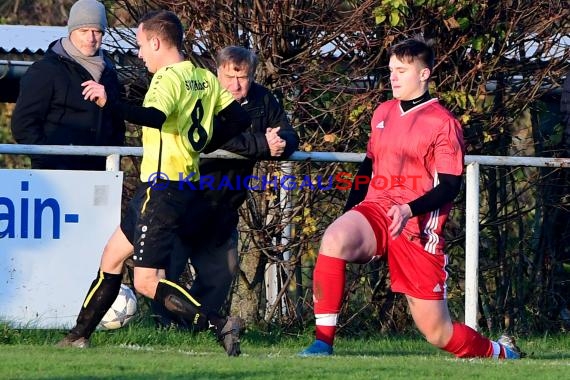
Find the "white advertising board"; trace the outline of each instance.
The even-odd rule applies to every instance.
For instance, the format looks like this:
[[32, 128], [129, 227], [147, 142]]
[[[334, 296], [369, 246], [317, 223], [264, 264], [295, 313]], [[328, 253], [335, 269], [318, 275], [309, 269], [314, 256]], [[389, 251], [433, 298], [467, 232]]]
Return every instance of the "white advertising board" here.
[[121, 199], [123, 173], [117, 172], [34, 170], [9, 170], [0, 170], [0, 320], [17, 327], [42, 328], [67, 328], [73, 326], [87, 291], [97, 272], [102, 251], [107, 240], [120, 222]]

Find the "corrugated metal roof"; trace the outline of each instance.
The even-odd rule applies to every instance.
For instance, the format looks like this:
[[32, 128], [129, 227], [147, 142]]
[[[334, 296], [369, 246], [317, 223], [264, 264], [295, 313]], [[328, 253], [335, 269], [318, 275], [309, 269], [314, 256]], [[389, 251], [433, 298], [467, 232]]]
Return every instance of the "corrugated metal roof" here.
[[[61, 26], [12, 25], [0, 25], [0, 52], [5, 53], [13, 53], [44, 54], [50, 43], [58, 39], [68, 35], [67, 27]], [[105, 34], [103, 38], [103, 48], [112, 54], [119, 53], [137, 55], [135, 32], [136, 34], [136, 29], [128, 28], [111, 28]]]

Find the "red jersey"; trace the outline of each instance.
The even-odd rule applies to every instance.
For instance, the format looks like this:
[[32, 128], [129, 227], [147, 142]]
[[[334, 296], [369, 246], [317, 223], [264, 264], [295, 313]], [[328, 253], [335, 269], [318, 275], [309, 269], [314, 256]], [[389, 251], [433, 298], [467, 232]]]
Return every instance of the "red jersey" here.
[[[464, 163], [464, 145], [461, 127], [457, 119], [434, 98], [404, 112], [399, 100], [390, 100], [379, 105], [374, 112], [371, 123], [371, 134], [367, 149], [367, 157], [373, 161], [373, 174], [365, 200], [377, 203], [386, 211], [395, 204], [406, 204], [420, 197], [438, 185], [438, 173], [457, 175], [462, 175]], [[437, 210], [410, 218], [403, 232], [406, 237], [421, 244], [426, 251], [432, 253], [442, 249], [444, 241], [442, 231], [452, 205], [451, 202]]]

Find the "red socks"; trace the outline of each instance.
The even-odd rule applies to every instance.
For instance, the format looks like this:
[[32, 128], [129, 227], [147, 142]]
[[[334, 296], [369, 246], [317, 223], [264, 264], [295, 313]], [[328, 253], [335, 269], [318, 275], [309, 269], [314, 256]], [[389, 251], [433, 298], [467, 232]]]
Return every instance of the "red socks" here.
[[[314, 310], [316, 321], [316, 338], [332, 346], [336, 330], [337, 320], [344, 294], [346, 261], [319, 253], [313, 275], [313, 292]], [[483, 357], [504, 357], [500, 345], [483, 336], [465, 324], [454, 322], [452, 337], [443, 350], [451, 353], [460, 358]]]
[[332, 346], [336, 330], [336, 324], [343, 298], [345, 282], [345, 277], [346, 261], [341, 259], [319, 254], [316, 263], [313, 275], [313, 292], [314, 310], [316, 321], [316, 339], [323, 341]]
[[[314, 310], [316, 321], [316, 338], [332, 346], [336, 330], [336, 325], [344, 294], [346, 261], [319, 253], [313, 274], [313, 292]], [[504, 357], [500, 345], [483, 336], [465, 324], [454, 322], [452, 337], [443, 350], [451, 353], [460, 358], [483, 357]]]
[[453, 334], [451, 339], [446, 346], [441, 349], [451, 353], [460, 358], [483, 357], [498, 357], [500, 352], [502, 355], [502, 353], [498, 344], [492, 344], [495, 343], [483, 336], [471, 328], [464, 324], [453, 322]]

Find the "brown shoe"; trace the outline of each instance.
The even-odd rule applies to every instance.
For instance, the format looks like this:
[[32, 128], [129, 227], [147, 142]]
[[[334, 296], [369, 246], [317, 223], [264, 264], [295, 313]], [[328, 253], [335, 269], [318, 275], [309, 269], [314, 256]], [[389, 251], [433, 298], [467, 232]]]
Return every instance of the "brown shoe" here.
[[90, 344], [90, 342], [88, 338], [82, 337], [77, 337], [70, 334], [69, 334], [61, 340], [55, 345], [58, 347], [67, 348], [67, 347], [84, 349], [85, 348], [89, 348]]

